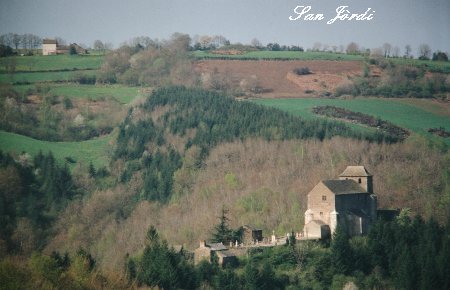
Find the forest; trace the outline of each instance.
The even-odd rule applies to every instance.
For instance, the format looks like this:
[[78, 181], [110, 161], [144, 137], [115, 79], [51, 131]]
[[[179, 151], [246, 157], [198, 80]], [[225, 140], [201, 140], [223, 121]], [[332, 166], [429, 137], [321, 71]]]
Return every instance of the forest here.
[[[143, 194], [146, 199], [165, 202], [170, 199], [172, 192], [174, 173], [183, 166], [182, 157], [184, 150], [188, 150], [192, 147], [198, 148], [199, 152], [194, 165], [200, 168], [210, 149], [221, 143], [258, 137], [268, 141], [277, 140], [316, 138], [320, 140], [327, 139], [337, 135], [374, 142], [397, 142], [399, 137], [381, 132], [369, 133], [357, 133], [340, 123], [323, 120], [306, 121], [275, 109], [267, 108], [247, 102], [239, 102], [222, 94], [198, 89], [190, 89], [183, 87], [168, 87], [156, 90], [140, 108], [133, 109], [121, 125], [117, 140], [117, 144], [113, 160], [121, 159], [127, 161], [126, 167], [121, 176], [121, 182], [128, 182], [135, 172], [143, 170]], [[156, 109], [166, 111], [154, 121], [149, 117], [145, 118], [145, 114], [154, 113]], [[181, 143], [176, 146], [164, 139], [166, 135], [177, 136]]]

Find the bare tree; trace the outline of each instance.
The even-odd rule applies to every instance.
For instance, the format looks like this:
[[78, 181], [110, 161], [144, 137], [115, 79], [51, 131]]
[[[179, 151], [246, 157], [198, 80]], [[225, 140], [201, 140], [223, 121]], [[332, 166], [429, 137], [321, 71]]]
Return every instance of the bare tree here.
[[16, 50], [17, 50], [20, 45], [22, 41], [22, 37], [21, 36], [17, 34], [13, 34], [12, 37], [12, 43], [14, 46]]
[[56, 36], [55, 39], [58, 45], [66, 45], [66, 40], [63, 39], [63, 38]]
[[104, 45], [102, 41], [100, 40], [95, 40], [93, 45], [93, 49], [96, 50], [104, 50]]
[[384, 43], [383, 45], [384, 57], [386, 58], [390, 56], [391, 48], [392, 50], [392, 45], [389, 43]]
[[431, 49], [429, 45], [427, 44], [421, 44], [419, 47], [419, 59], [430, 59], [431, 55]]
[[226, 44], [228, 41], [224, 36], [220, 35], [216, 35], [212, 37], [212, 41], [215, 47], [220, 47], [226, 45]]
[[405, 57], [408, 58], [409, 58], [412, 50], [410, 45], [408, 43], [405, 47]]
[[251, 45], [256, 48], [260, 48], [262, 47], [262, 43], [256, 38], [253, 38], [251, 41]]

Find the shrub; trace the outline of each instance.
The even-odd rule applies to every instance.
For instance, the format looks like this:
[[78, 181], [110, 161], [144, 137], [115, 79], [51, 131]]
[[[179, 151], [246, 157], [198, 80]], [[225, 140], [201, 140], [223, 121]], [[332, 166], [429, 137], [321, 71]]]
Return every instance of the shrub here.
[[298, 75], [307, 75], [312, 73], [308, 67], [302, 67], [300, 68], [296, 68], [292, 71]]

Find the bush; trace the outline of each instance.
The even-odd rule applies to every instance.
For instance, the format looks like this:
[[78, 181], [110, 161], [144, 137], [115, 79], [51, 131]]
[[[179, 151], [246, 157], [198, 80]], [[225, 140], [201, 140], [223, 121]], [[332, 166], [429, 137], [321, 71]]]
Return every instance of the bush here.
[[308, 67], [302, 67], [300, 68], [296, 68], [292, 71], [298, 75], [307, 75], [312, 73]]
[[95, 84], [96, 82], [96, 76], [94, 75], [88, 75], [80, 73], [78, 73], [74, 75], [72, 79], [73, 81], [78, 83], [81, 84]]

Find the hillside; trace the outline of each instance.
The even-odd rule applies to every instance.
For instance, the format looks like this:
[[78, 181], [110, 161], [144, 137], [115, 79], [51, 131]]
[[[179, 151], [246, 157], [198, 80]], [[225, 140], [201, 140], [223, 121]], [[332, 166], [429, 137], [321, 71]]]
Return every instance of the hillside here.
[[[335, 176], [349, 164], [365, 164], [376, 177], [375, 190], [379, 196], [380, 205], [387, 208], [408, 207], [415, 212], [445, 220], [448, 215], [447, 185], [444, 179], [447, 175], [448, 153], [427, 145], [425, 139], [413, 138], [404, 143], [389, 145], [382, 143], [354, 140], [363, 136], [342, 125], [320, 121], [306, 121], [281, 112], [245, 102], [238, 102], [226, 96], [207, 91], [176, 87], [156, 90], [143, 105], [133, 108], [120, 128], [110, 173], [120, 182], [109, 189], [95, 191], [89, 198], [75, 202], [69, 206], [57, 226], [58, 234], [50, 243], [46, 250], [72, 251], [81, 246], [89, 249], [97, 258], [102, 267], [116, 269], [122, 265], [125, 253], [137, 253], [144, 243], [146, 229], [152, 224], [173, 244], [183, 244], [191, 250], [200, 238], [206, 238], [222, 206], [229, 208], [233, 227], [248, 223], [262, 227], [266, 233], [274, 230], [279, 234], [302, 228], [306, 194], [319, 180]], [[368, 133], [364, 138], [379, 140]]]
[[[412, 238], [404, 228], [414, 229], [415, 237], [421, 236], [421, 249], [432, 250], [429, 236], [439, 237], [439, 252], [416, 254], [416, 265], [424, 265], [423, 257], [446, 256], [445, 224], [450, 216], [448, 139], [427, 134], [429, 127], [449, 130], [449, 118], [447, 74], [429, 72], [440, 69], [436, 63], [414, 62], [407, 68], [398, 65], [403, 60], [391, 60], [387, 63], [369, 64], [358, 55], [335, 59], [336, 54], [258, 52], [230, 58], [178, 55], [174, 49], [148, 50], [136, 47], [119, 50], [108, 56], [68, 56], [17, 58], [16, 73], [0, 72], [0, 129], [0, 219], [4, 230], [0, 231], [0, 280], [13, 271], [19, 281], [51, 287], [78, 288], [132, 288], [160, 270], [175, 273], [177, 283], [188, 276], [205, 286], [227, 284], [226, 276], [243, 283], [251, 271], [285, 285], [295, 285], [310, 289], [343, 286], [344, 281], [355, 281], [369, 288], [408, 284], [398, 281], [396, 266], [407, 267], [404, 256], [414, 251], [405, 243], [401, 253], [375, 253], [381, 262], [371, 260], [378, 237], [359, 237], [345, 241], [361, 261], [350, 266], [355, 272], [336, 270], [329, 254], [335, 253], [334, 243], [302, 243], [296, 247], [284, 247], [252, 252], [241, 258], [237, 269], [222, 270], [209, 264], [193, 265], [190, 254], [171, 252], [169, 245], [182, 245], [189, 251], [196, 248], [200, 239], [209, 239], [223, 209], [227, 210], [230, 228], [237, 229], [245, 223], [261, 228], [266, 238], [274, 231], [277, 236], [302, 231], [307, 194], [319, 180], [336, 177], [347, 165], [364, 165], [374, 177], [374, 190], [381, 208], [405, 208], [401, 216], [373, 234], [394, 240], [391, 229], [402, 229], [396, 240], [403, 241]], [[406, 140], [381, 130], [312, 114], [312, 107], [329, 105], [369, 115], [376, 120], [390, 122], [411, 132]], [[149, 270], [152, 260], [176, 263], [157, 269]], [[400, 98], [360, 97], [371, 92]], [[416, 213], [426, 220], [409, 220]], [[184, 83], [186, 74], [188, 87], [172, 85]], [[55, 269], [50, 279], [45, 269]], [[0, 60], [0, 66], [14, 58]], [[389, 242], [382, 240], [383, 247], [389, 248]], [[250, 267], [263, 261], [266, 266]], [[299, 262], [297, 253], [307, 258]], [[324, 272], [315, 276], [318, 266]], [[122, 60], [123, 67], [113, 64]], [[434, 228], [438, 233], [427, 236]]]

